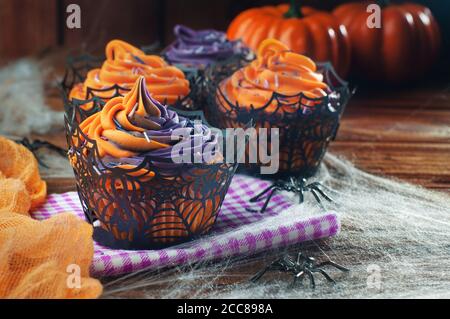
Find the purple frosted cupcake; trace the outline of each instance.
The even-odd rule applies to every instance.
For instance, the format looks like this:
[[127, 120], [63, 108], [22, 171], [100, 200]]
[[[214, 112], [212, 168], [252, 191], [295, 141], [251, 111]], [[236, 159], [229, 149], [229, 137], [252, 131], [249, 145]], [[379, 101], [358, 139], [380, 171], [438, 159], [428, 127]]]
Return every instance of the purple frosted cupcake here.
[[246, 58], [251, 55], [251, 51], [243, 45], [241, 41], [232, 41], [228, 40], [225, 33], [213, 29], [199, 30], [197, 31], [182, 25], [176, 25], [174, 29], [176, 40], [165, 49], [162, 53], [166, 61], [182, 70], [191, 84], [191, 96], [194, 101], [194, 105], [198, 106], [197, 109], [201, 109], [206, 101], [205, 78], [205, 70], [212, 65], [237, 58]]
[[225, 33], [216, 30], [210, 29], [196, 31], [185, 26], [181, 25], [175, 25], [174, 32], [176, 39], [163, 53], [166, 60], [172, 64], [189, 69], [203, 69], [212, 64], [217, 62], [226, 60], [236, 55], [240, 55], [244, 56], [249, 54], [249, 49], [244, 46], [240, 41], [232, 41], [228, 40]]

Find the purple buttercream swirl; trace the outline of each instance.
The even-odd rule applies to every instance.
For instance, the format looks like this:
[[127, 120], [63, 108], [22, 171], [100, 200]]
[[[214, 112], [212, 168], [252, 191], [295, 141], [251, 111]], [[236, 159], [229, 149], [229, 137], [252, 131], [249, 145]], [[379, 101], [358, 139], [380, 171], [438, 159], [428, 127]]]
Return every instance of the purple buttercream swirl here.
[[209, 29], [196, 31], [185, 26], [181, 25], [176, 25], [174, 29], [174, 33], [176, 36], [176, 41], [169, 46], [164, 55], [169, 62], [175, 64], [183, 64], [197, 66], [201, 65], [206, 66], [212, 63], [229, 58], [235, 54], [243, 54], [246, 52], [246, 48], [242, 45], [240, 41], [229, 41], [227, 38], [225, 33], [215, 30]]
[[172, 155], [172, 150], [175, 145], [180, 148], [193, 159], [195, 154], [203, 154], [206, 146], [209, 150], [214, 149], [218, 146], [218, 137], [213, 133], [209, 127], [203, 124], [196, 125], [190, 120], [184, 117], [180, 116], [174, 111], [170, 110], [152, 97], [146, 91], [146, 97], [160, 110], [161, 116], [149, 116], [145, 117], [145, 121], [151, 122], [160, 127], [155, 130], [151, 129], [144, 131], [146, 133], [130, 132], [125, 129], [116, 121], [115, 123], [118, 129], [137, 136], [167, 144], [170, 146], [142, 153], [132, 157], [122, 158], [115, 158], [110, 156], [106, 156], [103, 162], [110, 166], [115, 166], [125, 164], [129, 164], [137, 166], [146, 158], [150, 160], [153, 166], [162, 169], [168, 169], [176, 167], [181, 164], [176, 162]]

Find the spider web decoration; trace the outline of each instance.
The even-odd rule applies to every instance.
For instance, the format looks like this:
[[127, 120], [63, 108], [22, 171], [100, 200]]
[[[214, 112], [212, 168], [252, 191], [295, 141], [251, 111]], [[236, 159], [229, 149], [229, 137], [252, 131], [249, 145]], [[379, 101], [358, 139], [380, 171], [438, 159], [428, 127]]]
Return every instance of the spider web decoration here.
[[[219, 63], [207, 69], [205, 86], [208, 93], [208, 102], [205, 107], [205, 114], [208, 120], [215, 126], [220, 128], [235, 127], [243, 127], [250, 119], [254, 120], [255, 128], [279, 128], [280, 157], [280, 163], [277, 177], [295, 176], [308, 177], [313, 176], [316, 172], [328, 146], [329, 142], [335, 138], [339, 125], [340, 118], [352, 94], [349, 89], [348, 84], [339, 77], [329, 63], [318, 64], [318, 71], [323, 74], [324, 78], [330, 89], [329, 94], [321, 98], [310, 98], [301, 93], [297, 95], [290, 96], [274, 93], [271, 98], [264, 106], [256, 108], [252, 106], [245, 107], [232, 103], [222, 91], [219, 86], [222, 80], [228, 77], [236, 71], [246, 65], [250, 61], [243, 59], [235, 59], [223, 63]], [[262, 164], [258, 158], [258, 163], [244, 165], [249, 172], [256, 172]], [[267, 130], [269, 150], [271, 143], [271, 131]], [[272, 111], [266, 111], [275, 102], [277, 107]], [[248, 155], [251, 146], [246, 149]]]
[[[100, 68], [104, 58], [83, 54], [85, 55], [73, 56], [68, 57], [66, 65], [66, 70], [61, 85], [62, 92], [65, 99], [69, 99], [69, 95], [72, 88], [76, 85], [84, 82], [89, 71], [95, 68]], [[202, 99], [202, 86], [200, 82], [203, 82], [201, 78], [197, 77], [196, 74], [191, 72], [192, 73], [186, 73], [186, 77], [189, 82], [190, 88], [190, 93], [186, 96], [182, 98], [178, 98], [176, 102], [172, 104], [168, 104], [167, 101], [159, 101], [163, 104], [182, 110], [195, 110], [200, 108]], [[118, 84], [116, 84], [100, 89], [88, 87], [87, 86], [85, 100], [87, 105], [90, 100], [96, 97], [101, 99], [106, 100], [119, 96], [123, 96], [132, 89]], [[91, 107], [86, 107], [86, 109], [91, 109]], [[97, 105], [101, 107], [103, 105]]]
[[[237, 160], [232, 163], [224, 163], [220, 160], [212, 163], [184, 163], [174, 165], [171, 159], [163, 160], [145, 156], [140, 164], [132, 168], [124, 168], [119, 165], [112, 165], [100, 157], [95, 141], [88, 138], [78, 127], [85, 115], [79, 106], [87, 101], [70, 101], [66, 99], [68, 112], [65, 118], [66, 137], [69, 148], [68, 155], [73, 167], [78, 192], [87, 221], [91, 223], [98, 222], [99, 226], [94, 228], [94, 238], [101, 244], [112, 248], [129, 249], [149, 249], [160, 248], [194, 239], [208, 232], [214, 223], [237, 167]], [[199, 118], [201, 114], [193, 111], [193, 118]], [[102, 102], [97, 98], [92, 98], [95, 103]], [[229, 141], [224, 141], [224, 145], [228, 145]], [[240, 156], [238, 151], [236, 156]]]
[[52, 85], [48, 85], [50, 82], [52, 66], [45, 61], [28, 58], [24, 58], [0, 67], [0, 98], [1, 102], [0, 113], [0, 133], [4, 134], [22, 136], [28, 136], [33, 133], [40, 134], [45, 134], [62, 129], [63, 125], [63, 112], [53, 110], [48, 104], [46, 100], [47, 93], [53, 89]]

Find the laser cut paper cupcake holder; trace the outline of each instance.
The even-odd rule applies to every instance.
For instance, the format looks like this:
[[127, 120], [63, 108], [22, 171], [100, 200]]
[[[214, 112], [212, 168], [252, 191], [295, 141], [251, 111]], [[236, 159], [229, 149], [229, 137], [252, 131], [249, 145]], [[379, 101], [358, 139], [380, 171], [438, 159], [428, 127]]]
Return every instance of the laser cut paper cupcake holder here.
[[[214, 126], [219, 128], [244, 127], [249, 120], [253, 120], [255, 128], [279, 128], [280, 161], [278, 173], [270, 177], [279, 177], [283, 178], [292, 176], [305, 178], [313, 176], [317, 171], [330, 142], [335, 139], [339, 127], [340, 119], [348, 102], [352, 95], [348, 84], [337, 75], [330, 63], [317, 63], [318, 71], [324, 75], [324, 80], [330, 88], [329, 94], [322, 98], [309, 98], [302, 93], [292, 96], [274, 93], [269, 101], [262, 107], [244, 107], [229, 101], [218, 85], [222, 81], [250, 62], [246, 59], [237, 58], [221, 63], [217, 63], [206, 70], [205, 85], [208, 99], [204, 110], [207, 120]], [[259, 174], [261, 162], [257, 163], [241, 165], [245, 170], [253, 174]], [[273, 111], [266, 111], [274, 100], [277, 105]], [[270, 148], [271, 133], [268, 129], [268, 144]], [[249, 152], [249, 146], [247, 146], [247, 157]]]
[[[86, 118], [102, 109], [106, 102], [94, 95], [88, 100], [69, 99], [69, 93], [74, 84], [83, 81], [85, 72], [95, 66], [90, 62], [96, 59], [89, 56], [81, 56], [72, 60], [81, 63], [77, 67], [71, 62], [61, 85], [65, 111], [65, 125], [67, 142], [69, 147], [68, 155], [73, 167], [79, 196], [87, 221], [95, 225], [94, 238], [98, 243], [111, 248], [128, 249], [158, 249], [192, 240], [207, 233], [214, 224], [227, 191], [238, 165], [237, 159], [245, 151], [237, 149], [235, 161], [231, 163], [191, 163], [174, 164], [171, 159], [163, 160], [145, 156], [139, 165], [130, 169], [111, 165], [100, 157], [95, 141], [91, 139], [80, 130], [79, 125]], [[192, 120], [198, 119], [209, 126], [201, 112], [176, 110], [179, 114]], [[123, 95], [120, 86], [115, 85], [112, 97]], [[86, 112], [81, 106], [87, 103], [93, 103], [92, 108]], [[223, 132], [223, 146], [227, 146], [227, 135]]]

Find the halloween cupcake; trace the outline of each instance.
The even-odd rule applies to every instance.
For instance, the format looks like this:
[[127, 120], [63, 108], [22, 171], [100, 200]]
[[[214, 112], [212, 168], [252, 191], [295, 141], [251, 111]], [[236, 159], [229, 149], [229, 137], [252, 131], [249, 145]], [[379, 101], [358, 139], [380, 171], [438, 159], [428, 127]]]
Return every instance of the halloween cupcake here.
[[138, 249], [162, 247], [194, 238], [207, 232], [213, 224], [222, 203], [235, 169], [234, 165], [223, 163], [217, 136], [206, 125], [193, 122], [168, 109], [148, 93], [145, 78], [140, 76], [132, 88], [125, 96], [112, 98], [104, 106], [101, 111], [90, 116], [77, 127], [69, 132], [69, 154], [76, 176], [79, 194], [87, 215], [92, 223], [97, 218], [100, 226], [95, 228], [95, 237], [100, 243], [112, 247]]
[[[207, 76], [212, 79], [208, 89], [212, 94], [206, 111], [209, 121], [220, 127], [243, 127], [250, 119], [254, 120], [256, 128], [279, 128], [279, 158], [280, 162], [278, 174], [300, 174], [304, 176], [313, 175], [318, 167], [328, 144], [337, 132], [340, 116], [349, 97], [347, 85], [335, 73], [329, 64], [325, 65], [319, 70], [316, 64], [307, 57], [293, 52], [281, 42], [273, 39], [267, 39], [259, 46], [256, 59], [226, 76], [226, 67], [218, 66]], [[271, 138], [269, 129], [268, 144], [270, 150]], [[256, 169], [258, 165], [250, 165], [249, 168]]]
[[[95, 96], [107, 101], [112, 98], [119, 95], [123, 95], [131, 89], [137, 79], [141, 76], [145, 76], [147, 89], [152, 92], [153, 98], [162, 103], [172, 105], [186, 97], [190, 91], [190, 85], [183, 72], [177, 68], [166, 63], [163, 58], [155, 55], [146, 55], [144, 52], [130, 44], [120, 40], [112, 40], [107, 44], [105, 52], [106, 58], [100, 68], [94, 68], [88, 72], [83, 83], [76, 83], [70, 91], [69, 99], [87, 100]], [[87, 103], [83, 105], [83, 110], [88, 110], [93, 107], [93, 103]]]
[[192, 90], [192, 95], [195, 100], [195, 105], [202, 106], [206, 100], [204, 85], [204, 73], [205, 69], [214, 64], [236, 58], [244, 58], [250, 55], [250, 50], [244, 46], [240, 41], [232, 41], [228, 40], [225, 33], [215, 30], [210, 29], [197, 31], [182, 25], [176, 25], [174, 29], [176, 40], [163, 51], [164, 58], [171, 64], [176, 66], [182, 70], [193, 85]]
[[174, 29], [176, 40], [165, 50], [164, 55], [166, 60], [185, 69], [203, 69], [212, 64], [217, 62], [226, 60], [236, 55], [246, 55], [250, 51], [239, 41], [232, 41], [228, 40], [225, 33], [215, 30], [209, 29], [196, 31], [185, 26], [181, 25], [176, 25]]

